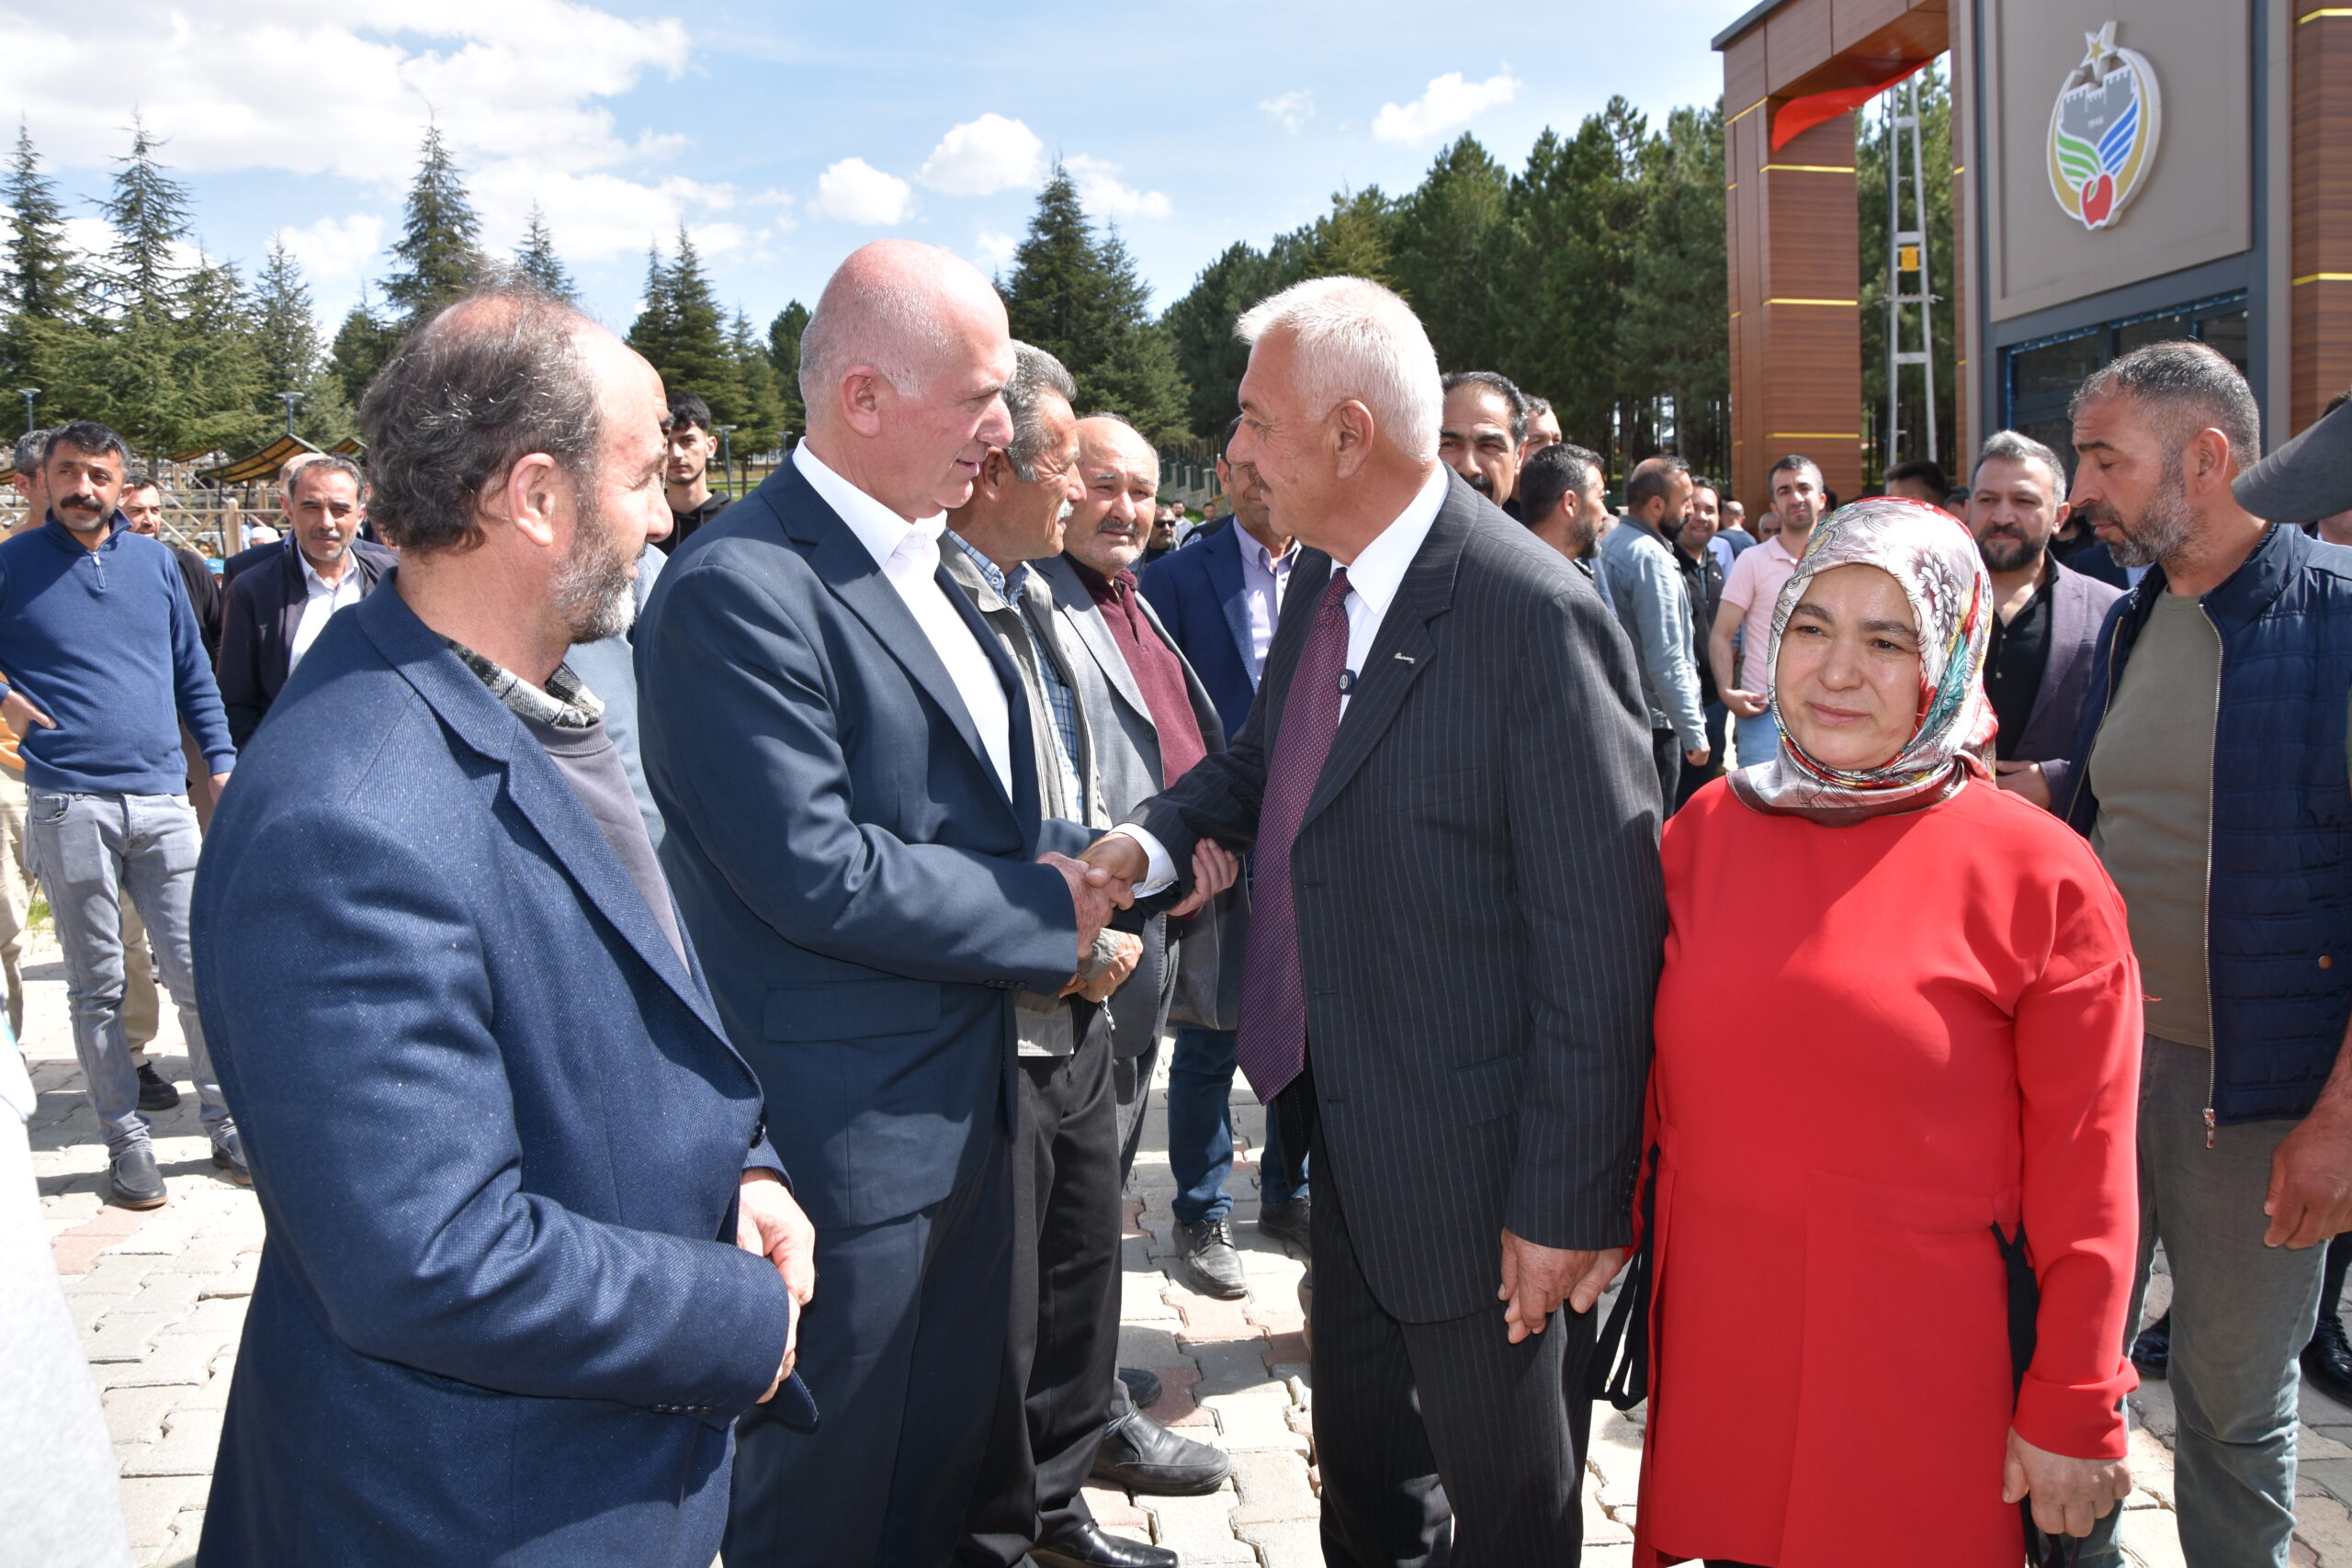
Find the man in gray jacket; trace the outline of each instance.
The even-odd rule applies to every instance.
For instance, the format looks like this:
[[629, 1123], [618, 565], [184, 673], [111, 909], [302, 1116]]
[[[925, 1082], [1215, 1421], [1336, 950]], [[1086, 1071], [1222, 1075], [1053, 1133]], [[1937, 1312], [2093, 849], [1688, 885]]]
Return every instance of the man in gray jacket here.
[[1672, 812], [1681, 766], [1703, 767], [1711, 757], [1694, 652], [1694, 615], [1672, 545], [1690, 512], [1695, 488], [1688, 464], [1679, 457], [1659, 456], [1644, 460], [1628, 479], [1626, 515], [1600, 541], [1612, 608], [1633, 642], [1651, 716], [1652, 748], [1659, 775], [1665, 810]]

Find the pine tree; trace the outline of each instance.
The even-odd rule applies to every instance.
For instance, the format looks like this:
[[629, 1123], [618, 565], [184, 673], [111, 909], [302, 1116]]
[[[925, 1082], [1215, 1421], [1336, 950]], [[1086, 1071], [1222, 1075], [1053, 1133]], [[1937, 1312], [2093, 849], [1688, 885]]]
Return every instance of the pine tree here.
[[63, 210], [53, 182], [41, 173], [39, 157], [25, 123], [20, 120], [19, 135], [1, 197], [11, 211], [5, 275], [0, 275], [0, 287], [11, 311], [60, 321], [77, 313], [82, 305], [80, 270], [65, 233]]
[[529, 211], [525, 237], [514, 256], [519, 270], [546, 292], [559, 299], [575, 302], [578, 297], [577, 286], [557, 254], [540, 207], [535, 200]]
[[787, 423], [780, 385], [766, 346], [758, 339], [749, 318], [740, 308], [732, 317], [728, 340], [728, 353], [738, 390], [739, 406], [729, 422], [739, 425], [740, 446], [745, 456], [767, 449]]
[[1497, 242], [1506, 231], [1509, 181], [1504, 170], [1474, 138], [1466, 133], [1441, 154], [1421, 186], [1399, 203], [1393, 248], [1394, 283], [1418, 313], [1445, 369], [1500, 368], [1496, 329], [1502, 294]]
[[299, 265], [280, 239], [273, 241], [271, 252], [259, 275], [254, 307], [254, 335], [261, 383], [256, 400], [260, 412], [274, 419], [280, 413], [279, 393], [291, 390], [300, 396], [293, 421], [297, 433], [320, 445], [349, 434], [356, 425], [340, 378], [324, 361], [309, 289]]
[[689, 235], [682, 224], [678, 232], [676, 260], [665, 263], [657, 248], [650, 253], [646, 304], [629, 331], [628, 342], [658, 370], [669, 393], [693, 392], [710, 405], [716, 423], [739, 423], [744, 398], [741, 376], [730, 353], [716, 296]]
[[801, 337], [812, 312], [795, 299], [772, 321], [768, 332], [768, 355], [777, 378], [781, 403], [780, 420], [784, 427], [798, 433], [806, 424], [806, 410], [798, 387]]
[[401, 335], [397, 326], [382, 319], [363, 288], [361, 298], [347, 313], [333, 341], [329, 354], [329, 369], [348, 406], [355, 410], [360, 408], [368, 386], [395, 348]]
[[391, 247], [401, 266], [381, 285], [388, 308], [405, 328], [431, 310], [466, 291], [481, 275], [483, 261], [479, 247], [480, 224], [462, 179], [435, 123], [427, 126], [418, 170], [407, 197], [402, 237]]
[[1147, 290], [1115, 230], [1098, 240], [1078, 199], [1074, 183], [1057, 163], [1041, 194], [1010, 275], [1001, 281], [1014, 337], [1052, 353], [1065, 364], [1080, 386], [1080, 412], [1107, 412], [1122, 414], [1152, 440], [1172, 439], [1186, 429], [1188, 391], [1169, 334], [1149, 318]]
[[104, 288], [112, 305], [124, 311], [167, 315], [175, 291], [186, 275], [173, 247], [187, 239], [191, 230], [188, 192], [154, 157], [157, 143], [140, 118], [134, 115], [131, 152], [119, 160], [108, 197], [99, 205], [116, 237], [107, 253]]

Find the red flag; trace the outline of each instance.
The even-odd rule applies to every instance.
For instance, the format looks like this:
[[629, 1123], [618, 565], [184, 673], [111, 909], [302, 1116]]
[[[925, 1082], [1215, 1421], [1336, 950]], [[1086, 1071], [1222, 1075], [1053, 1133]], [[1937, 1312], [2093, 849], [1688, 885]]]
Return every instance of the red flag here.
[[1772, 116], [1770, 147], [1776, 152], [1808, 130], [1856, 109], [1887, 89], [1898, 85], [1933, 62], [1931, 58], [1903, 67], [1883, 80], [1873, 84], [1802, 96], [1784, 102]]

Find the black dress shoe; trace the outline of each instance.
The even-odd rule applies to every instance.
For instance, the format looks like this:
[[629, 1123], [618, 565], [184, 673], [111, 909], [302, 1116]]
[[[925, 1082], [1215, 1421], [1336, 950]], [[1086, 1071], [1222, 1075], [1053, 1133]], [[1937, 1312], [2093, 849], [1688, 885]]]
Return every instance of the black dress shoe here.
[[1222, 1217], [1189, 1224], [1180, 1222], [1177, 1227], [1181, 1258], [1191, 1275], [1195, 1289], [1216, 1299], [1237, 1300], [1249, 1294], [1242, 1263], [1234, 1246], [1231, 1221]]
[[1138, 1411], [1111, 1424], [1092, 1462], [1091, 1476], [1130, 1492], [1159, 1495], [1197, 1495], [1216, 1490], [1230, 1473], [1230, 1461], [1220, 1449], [1183, 1438]]
[[1180, 1559], [1173, 1551], [1109, 1534], [1091, 1521], [1065, 1527], [1047, 1541], [1037, 1543], [1029, 1555], [1042, 1568], [1177, 1568]]
[[2340, 1315], [2335, 1311], [2322, 1310], [2313, 1336], [2301, 1354], [2301, 1363], [2306, 1382], [2340, 1404], [2352, 1405], [2352, 1341], [2348, 1341]]
[[211, 1163], [227, 1173], [236, 1182], [248, 1186], [253, 1185], [253, 1177], [242, 1149], [241, 1136], [232, 1125], [222, 1130], [214, 1140], [211, 1154]]
[[1302, 1195], [1285, 1203], [1275, 1205], [1261, 1205], [1258, 1225], [1260, 1233], [1279, 1242], [1295, 1246], [1304, 1251], [1310, 1247], [1309, 1230], [1311, 1212], [1311, 1197]]
[[2141, 1332], [2132, 1343], [2129, 1358], [2145, 1380], [2164, 1380], [2167, 1377], [2169, 1354], [2169, 1314], [2168, 1311]]
[[1126, 1387], [1130, 1403], [1136, 1410], [1147, 1410], [1159, 1403], [1164, 1393], [1162, 1382], [1157, 1374], [1148, 1370], [1120, 1367], [1116, 1375]]
[[181, 1093], [177, 1088], [159, 1076], [152, 1065], [141, 1062], [137, 1068], [138, 1092], [137, 1105], [140, 1110], [148, 1111], [171, 1110], [181, 1102]]
[[109, 1173], [113, 1202], [133, 1210], [151, 1210], [161, 1206], [167, 1201], [167, 1191], [150, 1145], [139, 1143], [111, 1158]]

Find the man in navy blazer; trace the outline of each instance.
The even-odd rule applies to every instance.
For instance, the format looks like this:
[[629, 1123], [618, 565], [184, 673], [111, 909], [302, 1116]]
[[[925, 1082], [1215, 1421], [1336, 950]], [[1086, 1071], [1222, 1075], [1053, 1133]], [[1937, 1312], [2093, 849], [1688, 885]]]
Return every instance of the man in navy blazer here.
[[397, 558], [391, 550], [356, 537], [366, 517], [367, 480], [353, 460], [327, 453], [316, 456], [288, 479], [288, 536], [254, 570], [247, 570], [227, 584], [217, 669], [232, 741], [243, 748], [330, 616], [368, 594]]
[[734, 1417], [765, 1399], [813, 1419], [791, 1371], [797, 1300], [807, 1298], [811, 1237], [763, 1130], [758, 1080], [728, 1043], [591, 694], [560, 664], [565, 648], [627, 626], [631, 566], [661, 496], [660, 378], [611, 334], [538, 295], [491, 292], [457, 302], [417, 331], [379, 375], [364, 410], [385, 520], [407, 551], [388, 589], [334, 619], [288, 686], [208, 836], [196, 897], [198, 998], [229, 1102], [237, 1111], [268, 1229], [222, 1429], [199, 1560], [209, 1568], [311, 1564], [707, 1568], [722, 1539]]
[[1015, 669], [939, 561], [944, 513], [966, 502], [986, 451], [1012, 435], [1001, 391], [1015, 367], [1001, 300], [969, 264], [929, 245], [885, 240], [854, 252], [832, 276], [801, 340], [808, 434], [788, 464], [678, 549], [654, 589], [637, 642], [644, 769], [669, 828], [662, 853], [688, 926], [710, 964], [721, 1018], [767, 1089], [770, 1125], [793, 1156], [797, 1194], [816, 1224], [822, 1297], [807, 1320], [801, 1367], [826, 1419], [808, 1435], [756, 1414], [741, 1424], [729, 1564], [944, 1564], [955, 1551], [998, 1389], [1011, 1289], [1008, 1089], [1014, 1059], [1013, 988], [1055, 992], [1072, 977], [1112, 911], [1105, 879], [1069, 858], [1089, 838], [1078, 823], [1041, 819], [1026, 701]]

